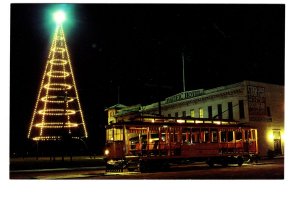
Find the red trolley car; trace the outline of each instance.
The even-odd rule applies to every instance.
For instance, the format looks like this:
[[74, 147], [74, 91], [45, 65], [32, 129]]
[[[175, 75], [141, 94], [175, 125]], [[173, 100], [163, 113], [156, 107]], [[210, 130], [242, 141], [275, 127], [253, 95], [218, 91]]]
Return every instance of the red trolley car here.
[[250, 159], [256, 157], [258, 153], [257, 136], [257, 129], [243, 125], [231, 120], [217, 120], [196, 118], [151, 117], [143, 116], [128, 120], [112, 123], [106, 126], [106, 136], [107, 138], [105, 151], [107, 171], [116, 170], [122, 170], [126, 167], [129, 171], [140, 170], [141, 172], [153, 170], [160, 170], [166, 168], [171, 163], [181, 162], [185, 160], [194, 161], [205, 161], [210, 166], [217, 164], [227, 165], [233, 163], [237, 164], [241, 166], [245, 159]]

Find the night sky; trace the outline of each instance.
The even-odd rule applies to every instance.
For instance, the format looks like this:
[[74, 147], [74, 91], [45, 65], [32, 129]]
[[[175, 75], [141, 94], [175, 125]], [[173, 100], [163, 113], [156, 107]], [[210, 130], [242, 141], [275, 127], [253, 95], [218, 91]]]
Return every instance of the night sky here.
[[72, 18], [65, 26], [65, 32], [81, 103], [89, 135], [89, 144], [91, 149], [99, 153], [105, 141], [105, 132], [104, 127], [106, 122], [104, 109], [118, 103], [118, 86], [120, 90], [120, 103], [127, 105], [140, 104], [144, 105], [158, 101], [182, 91], [182, 52], [185, 56], [186, 90], [202, 89], [208, 89], [245, 80], [249, 80], [284, 85], [284, 58], [285, 8], [284, 4], [278, 5], [235, 5], [225, 4], [221, 5], [195, 4], [68, 4], [62, 5], [52, 4], [11, 4], [10, 89], [10, 151], [24, 151], [26, 147], [25, 141], [47, 57], [55, 27], [55, 23], [51, 21], [51, 11], [60, 8], [69, 10], [68, 18]]

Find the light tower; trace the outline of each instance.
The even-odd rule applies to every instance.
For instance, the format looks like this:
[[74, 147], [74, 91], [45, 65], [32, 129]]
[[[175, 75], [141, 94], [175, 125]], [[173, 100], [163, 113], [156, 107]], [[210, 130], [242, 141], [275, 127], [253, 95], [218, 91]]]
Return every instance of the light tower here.
[[57, 11], [53, 16], [56, 23], [56, 27], [46, 64], [33, 113], [27, 137], [30, 139], [37, 141], [58, 140], [64, 140], [65, 137], [78, 139], [87, 138], [88, 136], [82, 110], [80, 103], [69, 53], [62, 25], [66, 17], [63, 11]]

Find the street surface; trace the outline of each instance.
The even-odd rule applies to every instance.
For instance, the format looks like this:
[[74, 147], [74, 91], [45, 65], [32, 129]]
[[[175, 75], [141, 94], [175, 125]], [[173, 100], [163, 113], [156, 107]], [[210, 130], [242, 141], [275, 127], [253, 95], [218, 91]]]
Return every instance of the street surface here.
[[203, 162], [194, 163], [183, 165], [172, 165], [168, 171], [148, 173], [133, 172], [129, 172], [125, 169], [124, 172], [106, 172], [104, 166], [96, 167], [83, 167], [47, 169], [23, 170], [10, 170], [10, 179], [81, 179], [92, 179], [96, 180], [111, 179], [179, 179], [249, 179], [284, 179], [284, 158], [279, 158], [281, 159], [265, 160], [260, 161], [257, 163], [244, 163], [240, 168], [236, 165], [230, 165], [227, 167], [217, 166], [210, 168]]

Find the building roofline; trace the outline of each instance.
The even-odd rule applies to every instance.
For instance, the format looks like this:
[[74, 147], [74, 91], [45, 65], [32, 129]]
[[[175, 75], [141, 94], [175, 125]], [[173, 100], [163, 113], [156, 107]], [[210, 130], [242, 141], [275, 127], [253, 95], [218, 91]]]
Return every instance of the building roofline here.
[[[199, 89], [182, 92], [176, 94], [168, 97], [161, 101], [161, 105], [164, 106], [171, 105], [175, 105], [179, 103], [182, 103], [192, 101], [200, 97], [204, 97], [225, 91], [240, 87], [243, 87], [247, 85], [251, 85], [259, 84], [270, 85], [275, 86], [284, 87], [283, 85], [275, 84], [268, 83], [255, 81], [247, 80], [243, 80], [243, 81], [223, 86], [221, 86], [209, 89]], [[157, 103], [154, 103], [144, 106], [144, 109], [148, 110], [157, 109]], [[180, 96], [184, 97], [186, 93], [192, 93], [195, 92], [199, 92], [196, 96], [188, 98], [181, 98]]]
[[105, 112], [106, 111], [109, 109], [120, 109], [128, 107], [128, 106], [121, 104], [116, 104], [107, 108], [105, 108]]

